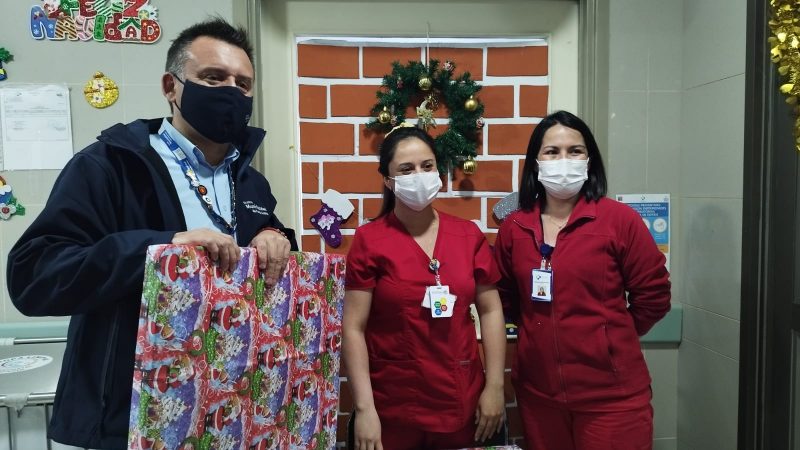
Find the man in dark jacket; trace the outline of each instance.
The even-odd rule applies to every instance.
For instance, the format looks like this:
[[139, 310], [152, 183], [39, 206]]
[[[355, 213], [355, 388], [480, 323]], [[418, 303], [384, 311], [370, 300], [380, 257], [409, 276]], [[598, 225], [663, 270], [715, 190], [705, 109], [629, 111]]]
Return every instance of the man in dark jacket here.
[[103, 130], [96, 142], [74, 156], [61, 173], [43, 211], [11, 250], [7, 267], [7, 285], [14, 303], [23, 314], [34, 316], [72, 315], [49, 434], [57, 442], [83, 447], [106, 449], [126, 448], [135, 347], [146, 249], [149, 245], [173, 243], [204, 246], [223, 272], [234, 269], [240, 257], [239, 245], [255, 247], [268, 285], [276, 282], [286, 263], [290, 249], [297, 249], [293, 231], [284, 227], [274, 214], [276, 203], [266, 179], [249, 165], [266, 132], [247, 126], [251, 113], [254, 76], [251, 47], [244, 30], [234, 28], [222, 20], [213, 20], [186, 28], [170, 46], [161, 87], [174, 112], [171, 119], [141, 120]]

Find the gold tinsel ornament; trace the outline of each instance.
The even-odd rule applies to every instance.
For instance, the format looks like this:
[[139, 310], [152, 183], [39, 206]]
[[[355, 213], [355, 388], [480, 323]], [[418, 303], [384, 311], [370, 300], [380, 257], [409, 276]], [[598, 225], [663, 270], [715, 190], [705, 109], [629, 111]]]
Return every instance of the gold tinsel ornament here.
[[99, 71], [94, 74], [93, 78], [86, 83], [83, 92], [88, 103], [92, 106], [99, 109], [105, 108], [115, 103], [119, 96], [119, 91], [115, 82]]
[[421, 78], [420, 77], [418, 84], [419, 88], [424, 91], [428, 91], [432, 88], [433, 84], [431, 79], [429, 77], [425, 76]]
[[384, 106], [383, 110], [379, 113], [378, 117], [378, 121], [383, 124], [386, 124], [390, 122], [392, 117], [391, 118], [391, 113], [389, 112], [388, 107]]
[[462, 167], [463, 172], [467, 175], [474, 175], [477, 169], [477, 162], [474, 158], [470, 156], [468, 159], [463, 162]]
[[478, 101], [475, 99], [473, 95], [469, 95], [471, 96], [465, 101], [464, 106], [465, 110], [472, 112], [476, 110], [478, 106]]
[[800, 152], [800, 107], [797, 102], [800, 95], [800, 0], [769, 0], [772, 11], [772, 18], [769, 22], [769, 26], [773, 35], [768, 40], [771, 49], [770, 53], [772, 62], [778, 66], [778, 72], [784, 79], [784, 83], [779, 86], [780, 92], [787, 96], [786, 102], [792, 106], [795, 116], [794, 133], [796, 144], [796, 149]]

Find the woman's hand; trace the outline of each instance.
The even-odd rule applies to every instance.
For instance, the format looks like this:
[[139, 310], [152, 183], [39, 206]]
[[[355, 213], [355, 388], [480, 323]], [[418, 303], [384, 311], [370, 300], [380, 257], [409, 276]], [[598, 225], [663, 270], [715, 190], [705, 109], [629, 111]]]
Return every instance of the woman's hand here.
[[374, 407], [361, 411], [356, 411], [354, 424], [355, 428], [354, 432], [355, 450], [383, 450], [381, 439], [381, 426], [379, 417]]
[[504, 415], [504, 392], [502, 386], [491, 386], [487, 385], [484, 388], [479, 399], [478, 406], [476, 412], [476, 418], [475, 422], [477, 426], [474, 439], [478, 442], [482, 442], [497, 433], [502, 427]]

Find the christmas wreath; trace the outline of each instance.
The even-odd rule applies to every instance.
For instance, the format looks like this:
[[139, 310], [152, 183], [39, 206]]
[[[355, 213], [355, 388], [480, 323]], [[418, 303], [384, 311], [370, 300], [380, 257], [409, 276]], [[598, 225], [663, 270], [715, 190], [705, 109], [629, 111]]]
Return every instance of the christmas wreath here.
[[417, 118], [417, 126], [427, 131], [430, 127], [437, 127], [433, 113], [442, 103], [449, 109], [448, 129], [435, 138], [435, 152], [440, 172], [443, 174], [462, 164], [465, 173], [469, 175], [475, 172], [477, 165], [474, 159], [476, 155], [478, 134], [484, 123], [482, 116], [485, 106], [474, 96], [482, 89], [470, 76], [468, 71], [454, 78], [453, 73], [456, 64], [448, 60], [440, 67], [438, 60], [432, 59], [428, 65], [418, 61], [411, 61], [405, 66], [396, 61], [392, 65], [392, 73], [384, 76], [381, 87], [376, 94], [378, 101], [371, 111], [375, 118], [366, 125], [368, 129], [378, 132], [387, 133], [394, 127], [404, 122], [407, 107], [411, 101], [421, 101], [416, 108]]

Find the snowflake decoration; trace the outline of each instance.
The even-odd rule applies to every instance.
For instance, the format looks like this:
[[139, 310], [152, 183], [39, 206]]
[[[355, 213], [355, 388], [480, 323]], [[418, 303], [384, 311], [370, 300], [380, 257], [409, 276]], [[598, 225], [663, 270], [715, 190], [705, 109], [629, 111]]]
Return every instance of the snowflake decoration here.
[[284, 288], [280, 285], [276, 285], [273, 290], [271, 295], [268, 297], [267, 302], [268, 305], [273, 307], [286, 301], [288, 297], [288, 294]]
[[138, 11], [138, 15], [140, 20], [150, 19], [151, 20], [158, 20], [158, 15], [157, 8], [150, 4], [148, 4], [141, 7]]
[[14, 214], [18, 211], [15, 205], [11, 205], [3, 203], [0, 203], [0, 219], [7, 220]]
[[323, 215], [319, 218], [318, 224], [322, 229], [329, 230], [332, 224], [333, 225], [336, 219], [333, 215], [327, 214]]

